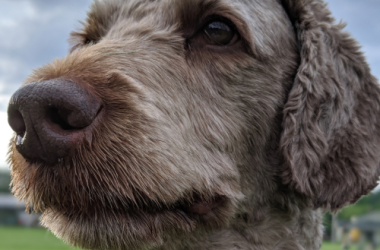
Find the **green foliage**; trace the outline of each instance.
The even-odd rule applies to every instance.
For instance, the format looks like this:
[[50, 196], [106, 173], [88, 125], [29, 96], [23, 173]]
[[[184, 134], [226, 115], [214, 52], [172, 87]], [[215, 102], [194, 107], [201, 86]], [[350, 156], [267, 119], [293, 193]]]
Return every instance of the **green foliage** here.
[[325, 213], [323, 219], [323, 221], [324, 229], [327, 235], [331, 236], [332, 224], [332, 214], [330, 213]]
[[340, 211], [338, 215], [338, 219], [343, 220], [348, 220], [353, 216], [359, 216], [367, 213], [373, 211], [380, 211], [380, 192], [375, 192], [377, 193], [371, 193], [370, 195], [362, 197], [358, 202], [354, 204], [344, 208]]
[[[338, 220], [341, 220], [348, 221], [354, 216], [360, 216], [373, 211], [380, 211], [380, 192], [375, 192], [377, 193], [371, 193], [370, 195], [362, 197], [358, 202], [352, 205], [348, 206], [344, 208], [339, 212], [337, 216]], [[332, 216], [330, 212], [324, 214], [323, 220], [324, 228], [326, 235], [331, 236], [331, 232]]]

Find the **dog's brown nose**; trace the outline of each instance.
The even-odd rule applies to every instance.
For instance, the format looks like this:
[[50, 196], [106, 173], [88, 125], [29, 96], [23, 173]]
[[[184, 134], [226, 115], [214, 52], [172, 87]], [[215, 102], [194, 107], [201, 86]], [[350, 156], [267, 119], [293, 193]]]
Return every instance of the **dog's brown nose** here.
[[8, 108], [8, 122], [12, 129], [17, 133], [16, 142], [16, 149], [28, 160], [34, 161], [39, 160], [52, 164], [67, 156], [71, 149], [82, 142], [85, 137], [90, 131], [92, 123], [101, 109], [101, 104], [95, 97], [76, 83], [62, 79], [55, 79], [51, 80], [30, 83], [20, 88], [11, 98]]

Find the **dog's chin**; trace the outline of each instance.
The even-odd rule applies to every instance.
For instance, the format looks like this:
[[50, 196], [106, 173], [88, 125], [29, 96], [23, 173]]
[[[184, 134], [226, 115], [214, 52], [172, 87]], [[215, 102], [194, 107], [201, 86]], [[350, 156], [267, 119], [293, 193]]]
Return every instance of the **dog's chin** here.
[[168, 237], [178, 237], [187, 235], [191, 232], [200, 228], [210, 230], [226, 226], [231, 216], [231, 203], [228, 198], [219, 196], [210, 201], [200, 201], [190, 204], [185, 207], [183, 205], [175, 207], [153, 211], [136, 210], [130, 211], [118, 211], [110, 209], [93, 210], [92, 212], [84, 212], [78, 211], [74, 212], [64, 211], [52, 208], [46, 208], [41, 219], [42, 225], [50, 229], [55, 235], [74, 247], [80, 247], [86, 249], [112, 249], [116, 250], [127, 249], [150, 249], [164, 244]]
[[[13, 191], [16, 196], [25, 199], [27, 205], [32, 207], [36, 211], [42, 211], [41, 223], [57, 236], [72, 246], [87, 249], [109, 249], [118, 250], [127, 249], [131, 250], [149, 249], [166, 244], [175, 240], [191, 237], [192, 233], [223, 228], [227, 226], [236, 210], [239, 194], [232, 190], [229, 185], [215, 186], [213, 190], [208, 190], [201, 193], [195, 189], [182, 194], [178, 194], [177, 198], [173, 197], [174, 202], [169, 203], [152, 200], [142, 193], [138, 193], [137, 197], [142, 199], [133, 201], [126, 195], [105, 190], [92, 192], [94, 189], [80, 189], [83, 185], [78, 184], [83, 176], [79, 175], [72, 177], [75, 171], [65, 166], [49, 167], [42, 163], [29, 162], [21, 157], [13, 157]], [[97, 179], [86, 178], [90, 185], [100, 185]], [[101, 182], [107, 187], [106, 183]]]

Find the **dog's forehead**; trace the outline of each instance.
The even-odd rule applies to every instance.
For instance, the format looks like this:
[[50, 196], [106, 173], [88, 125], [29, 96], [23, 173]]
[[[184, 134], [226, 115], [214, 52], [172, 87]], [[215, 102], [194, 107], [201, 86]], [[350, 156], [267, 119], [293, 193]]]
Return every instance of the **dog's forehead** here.
[[[186, 16], [192, 15], [198, 17], [209, 12], [223, 12], [238, 15], [242, 18], [248, 18], [252, 15], [260, 15], [263, 10], [266, 9], [266, 13], [272, 9], [274, 9], [280, 5], [277, 0], [269, 0], [265, 1], [255, 0], [188, 0], [184, 1], [174, 0], [132, 0], [128, 1], [118, 0], [104, 1], [105, 5], [113, 6], [118, 5], [121, 17], [138, 19], [139, 20], [144, 17], [152, 15], [157, 17], [161, 20], [171, 20], [175, 17]], [[107, 8], [112, 12], [112, 8]]]
[[[91, 7], [87, 19], [81, 32], [77, 33], [73, 33], [72, 40], [75, 41], [79, 37], [82, 43], [96, 42], [107, 36], [112, 39], [117, 39], [124, 38], [132, 33], [135, 35], [141, 31], [156, 30], [166, 30], [179, 31], [185, 37], [194, 33], [204, 25], [203, 21], [210, 16], [222, 16], [232, 20], [236, 24], [244, 39], [255, 45], [257, 50], [266, 51], [275, 51], [277, 44], [268, 44], [276, 40], [289, 40], [289, 34], [292, 35], [291, 25], [286, 14], [278, 0], [269, 0], [265, 1], [255, 0], [188, 0], [184, 1], [174, 0], [105, 0], [103, 1], [95, 1]], [[272, 32], [266, 32], [270, 28]], [[269, 33], [271, 37], [267, 37]]]
[[264, 22], [271, 20], [272, 22], [277, 13], [281, 8], [277, 0], [259, 1], [261, 0], [188, 0], [184, 1], [174, 0], [131, 0], [127, 1], [123, 0], [104, 0], [103, 2], [95, 1], [89, 11], [87, 21], [85, 25], [88, 30], [96, 28], [109, 28], [117, 22], [128, 20], [139, 22], [143, 19], [149, 19], [152, 21], [151, 25], [165, 26], [173, 25], [192, 24], [209, 15], [233, 16], [242, 22], [251, 23], [259, 21]]

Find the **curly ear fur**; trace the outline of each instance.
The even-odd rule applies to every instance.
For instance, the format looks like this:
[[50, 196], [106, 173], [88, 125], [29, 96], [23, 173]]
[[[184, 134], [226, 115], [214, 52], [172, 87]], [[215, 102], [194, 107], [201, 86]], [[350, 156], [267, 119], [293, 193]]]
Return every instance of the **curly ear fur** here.
[[283, 127], [281, 139], [281, 150], [284, 156], [283, 180], [300, 192], [314, 199], [314, 207], [324, 207], [334, 210], [357, 201], [361, 195], [366, 194], [376, 186], [380, 170], [380, 91], [377, 81], [372, 75], [356, 41], [342, 31], [344, 24], [335, 24], [323, 0], [281, 0], [294, 26], [297, 36], [301, 58], [299, 68], [284, 108]]

